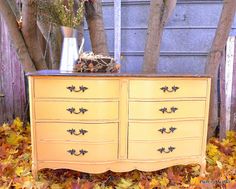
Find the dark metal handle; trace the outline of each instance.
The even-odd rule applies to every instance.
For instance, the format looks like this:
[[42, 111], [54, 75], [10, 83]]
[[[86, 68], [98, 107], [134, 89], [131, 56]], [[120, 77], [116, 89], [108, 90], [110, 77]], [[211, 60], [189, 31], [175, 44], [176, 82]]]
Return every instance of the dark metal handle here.
[[171, 91], [169, 88], [170, 87], [165, 86], [160, 88], [162, 90], [164, 91], [162, 92], [175, 92], [180, 88], [178, 87], [174, 85], [174, 86], [171, 87]]
[[75, 108], [73, 107], [66, 109], [68, 111], [72, 114], [78, 114], [82, 113], [83, 114], [89, 110], [83, 108], [79, 108], [79, 112], [76, 112]]
[[84, 91], [88, 89], [89, 88], [82, 86], [84, 85], [80, 86], [79, 85], [79, 90], [76, 90], [76, 87], [73, 85], [69, 86], [66, 88], [71, 91], [69, 92], [86, 92]]
[[171, 146], [169, 148], [168, 146], [168, 151], [165, 151], [167, 150], [163, 147], [160, 148], [156, 151], [159, 151], [161, 153], [169, 153], [173, 152], [176, 148]]
[[165, 113], [175, 113], [177, 109], [178, 110], [179, 109], [175, 107], [171, 107], [169, 112], [168, 109], [165, 107], [158, 110], [160, 111], [164, 114]]
[[83, 156], [87, 153], [89, 152], [87, 151], [82, 149], [78, 151], [80, 152], [78, 154], [75, 149], [72, 149], [67, 151], [70, 155], [78, 156], [83, 155]]
[[84, 135], [89, 131], [82, 129], [80, 129], [78, 134], [77, 132], [76, 134], [76, 130], [74, 129], [70, 129], [66, 131], [68, 132], [72, 135], [78, 136], [79, 135]]
[[168, 132], [167, 130], [166, 132], [166, 128], [162, 128], [157, 131], [159, 131], [163, 134], [166, 133], [167, 134], [174, 133], [174, 131], [178, 128], [172, 127], [170, 127]]

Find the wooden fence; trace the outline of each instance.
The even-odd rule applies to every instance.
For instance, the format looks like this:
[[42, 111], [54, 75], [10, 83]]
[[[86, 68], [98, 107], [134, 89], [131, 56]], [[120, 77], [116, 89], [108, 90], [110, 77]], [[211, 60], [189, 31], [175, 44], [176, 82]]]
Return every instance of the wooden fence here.
[[15, 48], [12, 46], [11, 41], [8, 34], [8, 31], [3, 19], [0, 16], [0, 123], [7, 122], [18, 116], [22, 119], [25, 117], [27, 111], [26, 108], [26, 102], [25, 81], [25, 77], [18, 59]]

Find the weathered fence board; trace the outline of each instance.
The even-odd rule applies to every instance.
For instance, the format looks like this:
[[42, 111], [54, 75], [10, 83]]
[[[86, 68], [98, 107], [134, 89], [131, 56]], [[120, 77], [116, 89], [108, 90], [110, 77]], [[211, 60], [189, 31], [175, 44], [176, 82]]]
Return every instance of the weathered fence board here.
[[[231, 122], [230, 127], [231, 125], [230, 129], [233, 130], [235, 130], [236, 132], [236, 43], [234, 45], [234, 54], [233, 71], [233, 78], [232, 82], [233, 82], [232, 86], [231, 103], [231, 111], [230, 120]], [[236, 41], [236, 39], [234, 40]]]
[[25, 80], [23, 71], [18, 59], [15, 49], [12, 47], [7, 28], [3, 20], [0, 16], [0, 74], [0, 94], [4, 95], [4, 97], [0, 97], [0, 124], [8, 121], [18, 116], [22, 118], [24, 117], [26, 104], [25, 87]]
[[228, 39], [226, 47], [225, 58], [221, 65], [220, 74], [220, 138], [224, 138], [226, 136], [226, 132], [229, 130], [236, 130], [236, 77], [236, 41], [235, 36], [230, 36]]

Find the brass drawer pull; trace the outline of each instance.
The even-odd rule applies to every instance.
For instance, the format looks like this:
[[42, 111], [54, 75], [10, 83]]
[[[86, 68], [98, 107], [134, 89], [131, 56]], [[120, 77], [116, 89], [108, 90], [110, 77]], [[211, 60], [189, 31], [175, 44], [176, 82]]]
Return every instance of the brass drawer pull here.
[[83, 108], [79, 108], [79, 112], [76, 112], [75, 108], [73, 107], [71, 108], [65, 109], [68, 111], [72, 114], [78, 114], [82, 113], [83, 114], [89, 110]]
[[80, 129], [78, 134], [77, 132], [76, 134], [76, 130], [74, 129], [70, 129], [66, 131], [72, 135], [78, 136], [80, 135], [84, 135], [89, 131], [82, 129]]
[[172, 127], [170, 127], [168, 132], [167, 130], [166, 132], [166, 128], [162, 128], [157, 131], [159, 131], [163, 134], [166, 133], [167, 134], [174, 133], [174, 131], [178, 128]]
[[69, 86], [66, 88], [71, 91], [69, 92], [86, 92], [84, 91], [88, 89], [89, 88], [82, 86], [84, 85], [80, 86], [79, 85], [79, 90], [76, 90], [76, 87], [73, 85]]
[[166, 151], [164, 147], [158, 149], [157, 151], [159, 151], [161, 153], [170, 153], [174, 151], [175, 149], [175, 147], [170, 146], [169, 148], [168, 146], [168, 151]]
[[77, 154], [75, 149], [71, 149], [71, 150], [66, 151], [71, 155], [78, 156], [82, 155], [83, 156], [87, 153], [89, 152], [87, 151], [82, 149], [78, 151], [80, 152], [78, 153]]
[[160, 88], [163, 92], [167, 92], [165, 91], [170, 92], [176, 92], [179, 88], [180, 87], [174, 86], [172, 86], [170, 91], [169, 88], [170, 87], [165, 86]]
[[160, 111], [164, 114], [165, 113], [175, 113], [177, 109], [178, 110], [179, 109], [175, 107], [171, 107], [169, 112], [168, 109], [165, 107], [158, 110]]

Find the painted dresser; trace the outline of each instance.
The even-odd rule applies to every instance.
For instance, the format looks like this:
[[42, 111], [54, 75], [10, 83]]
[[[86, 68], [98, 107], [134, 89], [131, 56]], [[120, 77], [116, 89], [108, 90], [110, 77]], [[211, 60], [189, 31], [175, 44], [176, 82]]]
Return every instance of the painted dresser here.
[[28, 74], [32, 136], [32, 168], [35, 175], [38, 170], [45, 168], [59, 169], [64, 168], [91, 173], [100, 173], [109, 170], [116, 172], [122, 172], [136, 169], [144, 171], [152, 171], [180, 164], [197, 163], [201, 165], [201, 173], [205, 172], [205, 156], [207, 132], [210, 88], [210, 78], [205, 76], [176, 76], [133, 74], [96, 74], [62, 73], [55, 71], [41, 71]]

